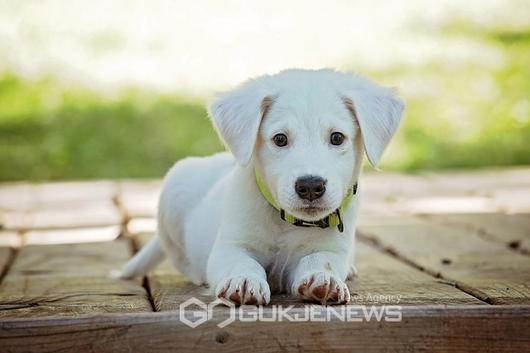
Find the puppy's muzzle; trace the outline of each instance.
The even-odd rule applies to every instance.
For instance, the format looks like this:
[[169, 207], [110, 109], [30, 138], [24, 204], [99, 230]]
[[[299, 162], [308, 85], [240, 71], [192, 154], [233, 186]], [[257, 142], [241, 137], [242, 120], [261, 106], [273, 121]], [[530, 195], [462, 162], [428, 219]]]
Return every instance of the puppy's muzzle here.
[[311, 201], [315, 200], [323, 196], [326, 190], [326, 185], [327, 181], [321, 177], [317, 176], [310, 175], [306, 175], [301, 177], [296, 180], [295, 185], [295, 190], [299, 197], [306, 200]]

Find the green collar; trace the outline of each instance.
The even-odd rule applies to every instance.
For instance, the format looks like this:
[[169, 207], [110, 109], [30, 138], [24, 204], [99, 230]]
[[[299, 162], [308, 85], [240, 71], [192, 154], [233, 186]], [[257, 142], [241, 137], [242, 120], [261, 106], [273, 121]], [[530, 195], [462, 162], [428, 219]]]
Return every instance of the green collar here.
[[257, 185], [264, 198], [267, 200], [270, 205], [280, 212], [281, 219], [292, 225], [306, 227], [321, 227], [319, 228], [337, 227], [340, 232], [343, 232], [344, 228], [341, 215], [350, 202], [357, 191], [357, 183], [354, 184], [348, 191], [340, 206], [332, 213], [320, 220], [311, 222], [298, 219], [292, 215], [289, 214], [279, 207], [266, 185], [260, 173], [255, 168], [255, 176]]

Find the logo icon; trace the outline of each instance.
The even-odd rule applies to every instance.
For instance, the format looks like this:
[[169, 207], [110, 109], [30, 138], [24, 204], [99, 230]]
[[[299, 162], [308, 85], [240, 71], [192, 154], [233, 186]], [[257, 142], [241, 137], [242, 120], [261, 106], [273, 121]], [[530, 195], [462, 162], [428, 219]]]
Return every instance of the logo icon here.
[[[179, 315], [180, 321], [192, 328], [194, 328], [202, 324], [208, 320], [208, 305], [197, 298], [193, 297], [180, 304], [179, 309]], [[193, 305], [198, 306], [200, 310], [187, 310], [185, 309]]]
[[[223, 298], [219, 298], [208, 304], [205, 303], [199, 299], [193, 297], [180, 304], [179, 309], [179, 317], [181, 322], [192, 328], [198, 327], [200, 325], [213, 318], [214, 314], [214, 308], [218, 306], [228, 307], [229, 311], [229, 317], [217, 324], [218, 327], [223, 328], [235, 321], [236, 317], [236, 308], [235, 304]], [[190, 309], [189, 306], [196, 306], [196, 309]]]

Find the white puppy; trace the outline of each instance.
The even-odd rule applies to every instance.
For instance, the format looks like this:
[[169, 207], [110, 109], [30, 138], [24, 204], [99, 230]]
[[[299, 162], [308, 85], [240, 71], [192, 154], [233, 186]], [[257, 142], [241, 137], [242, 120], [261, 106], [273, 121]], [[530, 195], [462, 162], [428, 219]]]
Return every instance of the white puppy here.
[[217, 131], [232, 154], [222, 153], [202, 158], [187, 158], [176, 163], [166, 177], [159, 204], [158, 221], [158, 236], [126, 265], [121, 277], [128, 278], [143, 275], [161, 261], [164, 254], [170, 257], [175, 267], [197, 284], [208, 284], [217, 297], [225, 298], [237, 304], [267, 304], [272, 292], [287, 292], [301, 299], [323, 303], [347, 303], [350, 296], [345, 280], [353, 272], [354, 235], [359, 198], [356, 192], [364, 151], [372, 165], [377, 165], [384, 150], [398, 127], [404, 105], [391, 90], [380, 87], [364, 78], [331, 70], [287, 70], [271, 76], [264, 76], [246, 82], [233, 90], [216, 98], [210, 106], [209, 112]]

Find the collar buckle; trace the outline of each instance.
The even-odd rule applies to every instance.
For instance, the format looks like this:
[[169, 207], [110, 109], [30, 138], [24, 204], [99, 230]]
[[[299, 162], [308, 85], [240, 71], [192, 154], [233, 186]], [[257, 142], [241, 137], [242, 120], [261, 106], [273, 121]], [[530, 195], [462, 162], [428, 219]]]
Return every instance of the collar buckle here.
[[329, 227], [329, 216], [317, 221], [306, 221], [298, 219], [293, 223], [295, 226], [308, 227], [318, 227], [323, 229]]
[[[340, 233], [341, 231], [341, 234], [344, 230], [344, 226], [341, 215], [340, 209], [337, 209], [335, 212], [337, 216], [338, 220], [338, 224], [337, 227]], [[356, 185], [355, 188], [356, 190]]]

